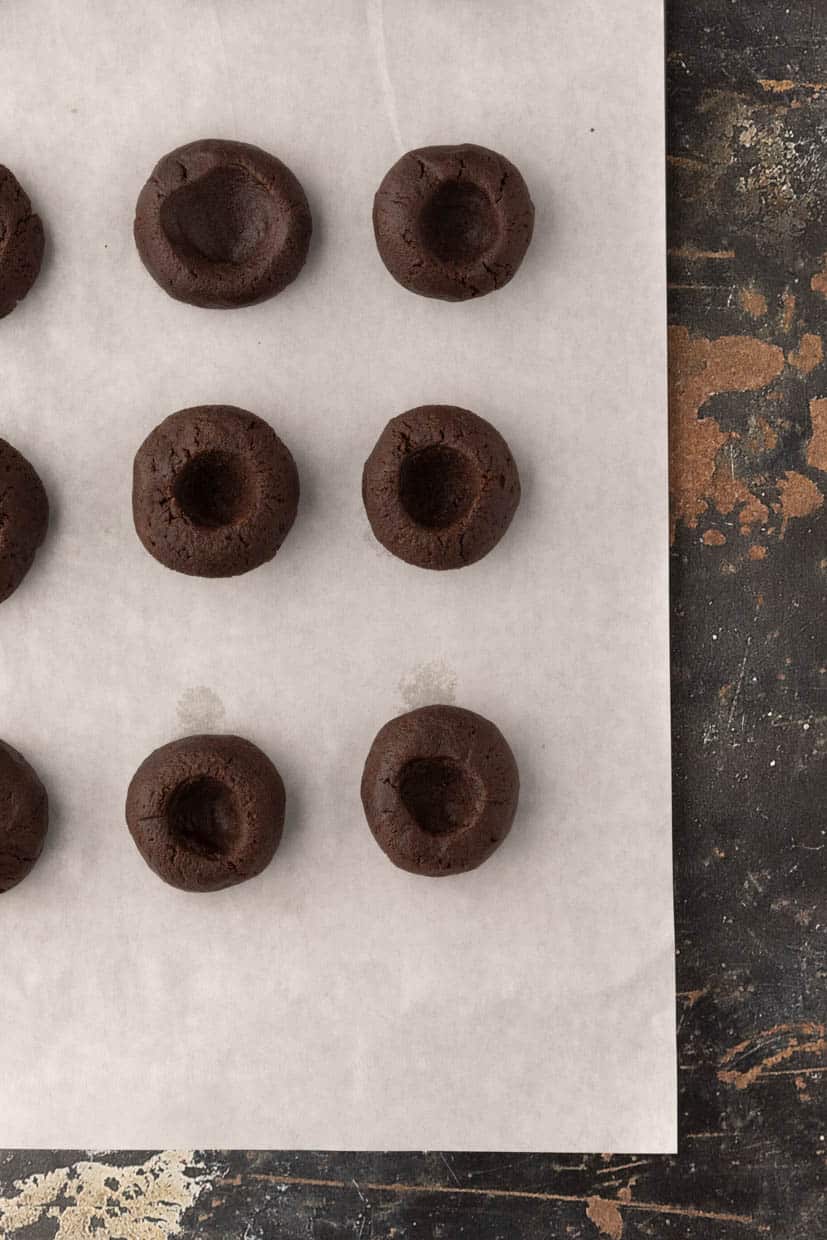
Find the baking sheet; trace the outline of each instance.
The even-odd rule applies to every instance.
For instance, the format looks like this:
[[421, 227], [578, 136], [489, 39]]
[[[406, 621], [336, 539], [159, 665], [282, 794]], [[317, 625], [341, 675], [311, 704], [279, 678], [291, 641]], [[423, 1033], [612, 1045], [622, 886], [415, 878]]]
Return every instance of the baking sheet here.
[[[421, 1148], [675, 1151], [676, 1125], [668, 703], [661, 0], [385, 2], [145, 0], [2, 0], [0, 155], [29, 191], [48, 228], [48, 260], [35, 290], [0, 328], [0, 431], [30, 458], [48, 486], [54, 513], [50, 536], [24, 586], [0, 610], [0, 734], [30, 757], [48, 786], [54, 812], [47, 849], [31, 877], [1, 900], [0, 1138], [4, 1146]], [[134, 199], [157, 158], [175, 145], [209, 135], [252, 141], [284, 158], [306, 186], [316, 224], [310, 260], [300, 279], [275, 300], [241, 312], [204, 312], [167, 299], [141, 268], [130, 234]], [[296, 455], [303, 489], [299, 520], [273, 564], [238, 579], [206, 582], [165, 571], [141, 549], [130, 518], [131, 459], [148, 430], [177, 407], [232, 402], [268, 418]], [[358, 802], [361, 765], [378, 726], [406, 707], [452, 700], [493, 718], [511, 742], [522, 772], [522, 800], [512, 836], [479, 872], [442, 881], [419, 880], [393, 868], [371, 839]], [[521, 469], [525, 496], [509, 535], [484, 562], [451, 575], [415, 570], [390, 557], [371, 538], [360, 500], [360, 466], [389, 416], [429, 401], [462, 404], [492, 420], [507, 437]], [[469, 140], [499, 149], [520, 166], [537, 205], [536, 234], [523, 268], [506, 290], [456, 306], [408, 295], [384, 272], [371, 237], [371, 196], [388, 166], [410, 146]], [[165, 887], [143, 864], [122, 821], [126, 784], [146, 753], [178, 735], [210, 729], [240, 732], [261, 746], [280, 766], [289, 793], [286, 835], [274, 862], [260, 878], [218, 895], [196, 896]]]

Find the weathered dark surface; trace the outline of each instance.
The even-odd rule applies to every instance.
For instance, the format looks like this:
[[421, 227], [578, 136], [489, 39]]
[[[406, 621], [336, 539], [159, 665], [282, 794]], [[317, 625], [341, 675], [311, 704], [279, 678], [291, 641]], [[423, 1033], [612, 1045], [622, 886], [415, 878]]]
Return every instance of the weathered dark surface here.
[[[681, 1240], [816, 1240], [827, 1235], [827, 510], [827, 368], [821, 359], [827, 312], [827, 5], [819, 0], [672, 0], [669, 28], [671, 232], [670, 261], [675, 447], [674, 637], [675, 822], [681, 1154], [676, 1158], [615, 1156], [211, 1154], [197, 1156], [108, 1154], [88, 1163], [85, 1152], [8, 1154], [0, 1162], [7, 1235], [28, 1240], [99, 1235], [151, 1240], [174, 1236], [256, 1240], [404, 1238], [414, 1240], [631, 1240], [672, 1237]], [[67, 1166], [50, 1180], [32, 1180], [36, 1173]]]

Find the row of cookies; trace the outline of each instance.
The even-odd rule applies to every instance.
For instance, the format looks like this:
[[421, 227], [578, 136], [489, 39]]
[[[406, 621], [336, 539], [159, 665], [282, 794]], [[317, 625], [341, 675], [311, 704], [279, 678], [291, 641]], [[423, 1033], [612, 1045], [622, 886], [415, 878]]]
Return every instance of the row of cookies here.
[[[378, 844], [394, 864], [409, 873], [437, 877], [471, 871], [489, 858], [509, 833], [517, 807], [520, 776], [511, 749], [497, 726], [474, 712], [453, 706], [429, 706], [403, 714], [385, 724], [374, 739], [362, 773], [361, 796], [367, 823]], [[185, 891], [211, 892], [237, 884], [260, 874], [272, 860], [283, 834], [286, 801], [284, 784], [276, 767], [256, 745], [236, 735], [195, 735], [172, 741], [151, 753], [132, 777], [126, 799], [126, 820], [130, 834], [147, 865], [166, 882]], [[15, 887], [30, 872], [41, 853], [48, 830], [48, 795], [35, 770], [18, 751], [0, 740], [0, 893]]]
[[[295, 174], [277, 157], [248, 143], [206, 138], [175, 149], [159, 161], [138, 196], [133, 232], [141, 259], [152, 277], [172, 298], [204, 308], [234, 308], [260, 302], [278, 294], [298, 277], [309, 251], [313, 220], [305, 191]], [[534, 207], [520, 171], [501, 154], [474, 144], [420, 148], [404, 154], [386, 174], [374, 198], [373, 223], [377, 249], [387, 269], [401, 285], [420, 295], [461, 302], [497, 290], [510, 281], [522, 262], [533, 233]], [[10, 312], [31, 288], [39, 272], [44, 248], [44, 226], [12, 171], [0, 165], [0, 317]]]
[[[243, 573], [272, 560], [295, 521], [300, 495], [299, 473], [289, 450], [267, 422], [251, 412], [229, 406], [200, 406], [172, 413], [148, 435], [135, 456], [132, 500], [135, 528], [145, 548], [164, 566], [193, 576], [224, 577]], [[409, 564], [432, 569], [460, 568], [478, 561], [496, 545], [509, 527], [521, 497], [518, 468], [504, 438], [488, 421], [466, 409], [436, 405], [411, 409], [388, 422], [365, 463], [362, 480], [363, 502], [375, 537], [392, 553]], [[0, 438], [0, 603], [19, 586], [47, 532], [49, 506], [45, 489], [33, 466], [10, 444]]]

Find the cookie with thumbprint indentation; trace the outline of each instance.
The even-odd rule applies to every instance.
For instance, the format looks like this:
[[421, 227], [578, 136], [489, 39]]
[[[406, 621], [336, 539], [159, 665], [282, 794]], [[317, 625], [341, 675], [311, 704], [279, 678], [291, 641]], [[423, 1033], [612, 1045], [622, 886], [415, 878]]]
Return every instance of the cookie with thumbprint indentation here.
[[0, 164], [0, 318], [10, 313], [29, 291], [40, 271], [44, 249], [44, 232], [40, 217], [33, 212], [29, 198], [11, 171]]
[[128, 829], [145, 862], [166, 883], [187, 891], [208, 892], [238, 884], [260, 873], [270, 862], [280, 842], [284, 822], [285, 794], [281, 776], [271, 761], [252, 743], [235, 735], [196, 735], [177, 740], [154, 751], [139, 767], [130, 783], [125, 807]]
[[277, 294], [295, 279], [305, 262], [312, 232], [311, 213], [304, 190], [292, 171], [274, 156], [254, 146], [229, 140], [203, 139], [175, 149], [159, 161], [138, 197], [133, 232], [142, 262], [159, 285], [174, 299], [205, 308], [233, 308], [260, 302]]
[[135, 528], [146, 550], [165, 566], [185, 574], [208, 577], [226, 577], [248, 572], [273, 558], [293, 525], [299, 501], [299, 479], [293, 456], [269, 424], [252, 413], [233, 406], [201, 406], [181, 410], [169, 416], [150, 433], [137, 452], [133, 472], [133, 512]]
[[48, 798], [44, 787], [35, 771], [19, 752], [0, 740], [0, 893], [7, 891], [22, 881], [30, 872], [41, 854], [48, 828]]
[[432, 705], [412, 711], [387, 722], [374, 739], [364, 769], [360, 790], [367, 822], [378, 844], [396, 866], [413, 874], [439, 876], [461, 873], [478, 867], [497, 849], [511, 829], [519, 798], [519, 775], [514, 755], [499, 729], [485, 717], [456, 706]]
[[420, 295], [451, 301], [463, 301], [495, 291], [511, 281], [525, 255], [533, 234], [534, 207], [526, 184], [518, 169], [503, 155], [472, 143], [453, 146], [434, 146], [412, 150], [401, 157], [386, 174], [375, 196], [373, 212], [374, 232], [379, 253], [390, 274], [407, 289]]
[[501, 540], [511, 522], [520, 500], [520, 481], [517, 467], [505, 439], [489, 422], [470, 411], [455, 406], [433, 405], [412, 409], [392, 419], [384, 429], [364, 466], [362, 487], [365, 509], [375, 537], [392, 553], [408, 563], [432, 570], [460, 568], [480, 560]]
[[25, 457], [5, 440], [0, 439], [0, 604], [16, 590], [31, 567], [38, 549], [46, 536], [49, 518], [49, 507], [47, 495], [38, 474]]

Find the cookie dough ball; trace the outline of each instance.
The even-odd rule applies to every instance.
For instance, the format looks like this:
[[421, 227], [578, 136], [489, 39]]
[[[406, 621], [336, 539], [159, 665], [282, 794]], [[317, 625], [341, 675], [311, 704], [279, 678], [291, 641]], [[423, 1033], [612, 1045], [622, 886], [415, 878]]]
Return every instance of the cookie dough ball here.
[[360, 790], [367, 821], [378, 844], [395, 865], [415, 875], [438, 876], [461, 873], [478, 867], [499, 847], [511, 828], [518, 802], [519, 776], [515, 759], [504, 737], [492, 722], [471, 711], [452, 706], [434, 705], [412, 711], [388, 722], [376, 736], [365, 764]]
[[36, 773], [19, 752], [0, 740], [0, 893], [10, 890], [27, 876], [41, 854], [48, 828], [48, 800], [46, 791]]
[[445, 404], [415, 408], [392, 419], [385, 427], [364, 467], [362, 488], [364, 504], [374, 536], [392, 553], [409, 564], [437, 570], [465, 567], [484, 557], [500, 540], [510, 524], [520, 500], [520, 482], [517, 467], [505, 440], [490, 423], [468, 410]]
[[286, 796], [280, 774], [267, 757], [253, 743], [234, 735], [195, 735], [168, 744], [154, 751], [139, 767], [130, 784], [126, 804], [126, 819], [129, 831], [147, 865], [167, 883], [186, 891], [207, 892], [238, 884], [260, 873], [270, 862], [281, 840]]
[[273, 559], [295, 520], [299, 497], [299, 478], [292, 455], [269, 424], [252, 413], [232, 406], [201, 406], [181, 410], [167, 417], [145, 440], [136, 454], [133, 475], [133, 512], [135, 528], [146, 550], [165, 566], [181, 573], [206, 577], [225, 577], [243, 573]]
[[312, 229], [311, 212], [302, 186], [290, 169], [274, 156], [254, 146], [234, 141], [205, 139], [181, 147], [162, 157], [141, 192], [136, 205], [134, 236], [142, 262], [159, 285], [175, 299], [206, 308], [232, 308], [259, 302], [276, 295], [295, 279], [306, 260]]
[[0, 165], [0, 318], [10, 313], [27, 294], [39, 274], [44, 250], [44, 234], [40, 217], [32, 211], [30, 200], [10, 169]]
[[46, 492], [38, 475], [27, 459], [5, 440], [0, 439], [0, 604], [16, 590], [32, 565], [37, 550], [45, 538], [49, 517], [49, 506]]
[[534, 207], [527, 187], [518, 169], [500, 154], [478, 145], [420, 147], [403, 155], [384, 177], [374, 199], [373, 222], [377, 246], [384, 264], [398, 282], [414, 293], [450, 301], [462, 301], [489, 293], [509, 283], [522, 261], [533, 235]]

